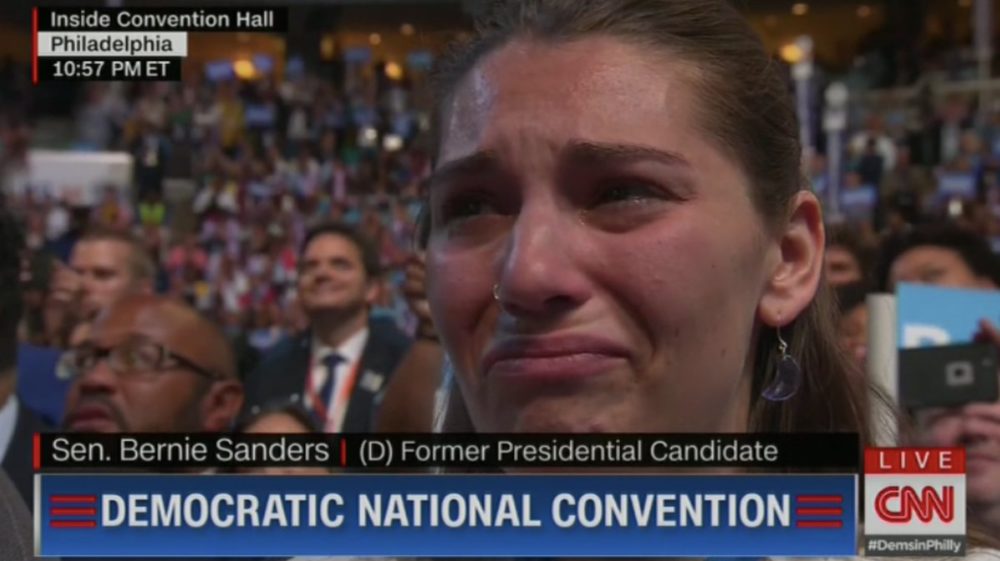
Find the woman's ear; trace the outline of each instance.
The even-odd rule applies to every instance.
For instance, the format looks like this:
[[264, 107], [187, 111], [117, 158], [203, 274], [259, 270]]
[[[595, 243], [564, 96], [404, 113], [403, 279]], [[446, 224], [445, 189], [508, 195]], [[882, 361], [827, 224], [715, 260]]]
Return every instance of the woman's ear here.
[[789, 220], [779, 238], [778, 258], [773, 266], [758, 307], [758, 317], [765, 325], [779, 328], [794, 319], [806, 308], [816, 295], [824, 264], [825, 234], [820, 203], [812, 192], [800, 191], [791, 199]]

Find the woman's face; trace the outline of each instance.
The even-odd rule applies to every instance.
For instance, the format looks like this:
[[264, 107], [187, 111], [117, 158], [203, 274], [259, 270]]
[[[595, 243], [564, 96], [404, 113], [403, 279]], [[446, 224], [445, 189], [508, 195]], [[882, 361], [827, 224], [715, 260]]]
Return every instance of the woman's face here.
[[428, 248], [429, 297], [436, 325], [455, 364], [463, 396], [477, 430], [541, 432], [745, 431], [749, 381], [747, 362], [760, 301], [781, 254], [751, 202], [749, 182], [735, 161], [722, 153], [695, 117], [700, 92], [691, 85], [696, 72], [689, 64], [667, 61], [612, 39], [593, 38], [555, 46], [516, 41], [485, 58], [459, 85], [444, 117], [440, 163], [431, 185], [432, 230]]

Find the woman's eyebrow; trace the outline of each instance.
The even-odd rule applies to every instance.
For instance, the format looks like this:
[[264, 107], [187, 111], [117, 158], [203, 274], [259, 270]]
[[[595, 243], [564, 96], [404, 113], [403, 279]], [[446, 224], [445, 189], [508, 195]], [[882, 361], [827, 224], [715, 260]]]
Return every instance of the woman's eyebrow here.
[[485, 150], [476, 152], [458, 159], [446, 162], [433, 172], [428, 182], [429, 187], [432, 191], [437, 186], [445, 184], [458, 177], [474, 175], [497, 170], [502, 167], [499, 156], [493, 151]]
[[[623, 164], [641, 161], [655, 161], [674, 167], [691, 168], [690, 162], [680, 153], [653, 148], [646, 146], [621, 143], [604, 143], [585, 141], [574, 141], [567, 144], [563, 151], [563, 160], [575, 164]], [[491, 150], [483, 150], [442, 164], [431, 176], [428, 183], [431, 190], [463, 176], [470, 176], [499, 171], [504, 167], [498, 154]]]
[[564, 158], [575, 163], [599, 164], [606, 163], [616, 163], [620, 164], [641, 161], [656, 161], [670, 166], [691, 167], [690, 162], [680, 153], [653, 148], [647, 146], [619, 143], [602, 143], [586, 141], [576, 141], [568, 144], [564, 151]]

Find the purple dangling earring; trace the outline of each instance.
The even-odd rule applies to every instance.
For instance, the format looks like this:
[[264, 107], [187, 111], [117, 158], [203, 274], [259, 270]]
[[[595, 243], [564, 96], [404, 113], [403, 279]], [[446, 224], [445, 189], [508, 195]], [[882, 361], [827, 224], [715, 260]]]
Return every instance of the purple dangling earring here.
[[794, 396], [800, 388], [802, 383], [802, 372], [796, 360], [787, 352], [788, 346], [781, 336], [780, 328], [776, 328], [779, 356], [775, 376], [771, 382], [761, 393], [763, 398], [772, 402], [783, 402]]

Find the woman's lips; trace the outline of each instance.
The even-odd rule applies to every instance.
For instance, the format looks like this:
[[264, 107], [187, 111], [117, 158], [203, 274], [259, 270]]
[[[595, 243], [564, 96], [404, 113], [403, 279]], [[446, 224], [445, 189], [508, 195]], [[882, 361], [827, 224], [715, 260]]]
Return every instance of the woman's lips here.
[[502, 339], [490, 347], [481, 361], [481, 372], [488, 377], [520, 378], [526, 381], [563, 381], [605, 374], [628, 360], [629, 354], [625, 347], [607, 339], [582, 335], [527, 337], [513, 337]]

